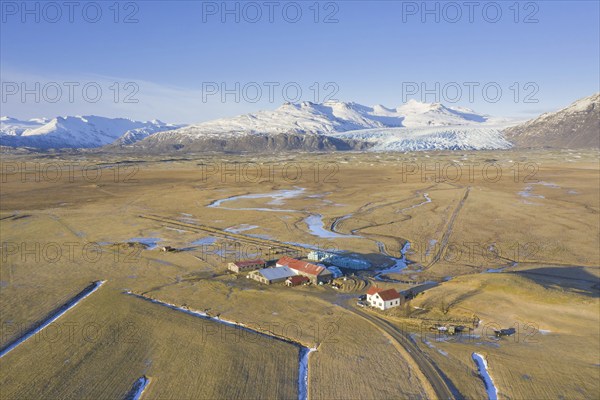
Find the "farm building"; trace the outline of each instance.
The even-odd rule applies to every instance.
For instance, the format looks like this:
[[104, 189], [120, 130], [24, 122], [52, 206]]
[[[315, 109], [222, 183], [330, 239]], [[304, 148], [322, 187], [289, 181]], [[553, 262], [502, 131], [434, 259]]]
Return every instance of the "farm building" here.
[[330, 266], [326, 268], [332, 273], [333, 278], [338, 278], [343, 276], [343, 274], [341, 270], [337, 267], [333, 266]]
[[298, 275], [290, 277], [284, 283], [288, 286], [297, 286], [310, 282], [310, 279], [305, 276]]
[[365, 260], [360, 259], [352, 257], [342, 256], [334, 253], [322, 251], [312, 251], [308, 253], [307, 258], [312, 261], [321, 262], [327, 263], [338, 267], [359, 270], [370, 268], [370, 264]]
[[367, 302], [370, 306], [385, 310], [390, 308], [399, 306], [401, 302], [400, 299], [400, 294], [394, 289], [381, 289], [383, 288], [372, 287], [367, 291], [366, 298]]
[[281, 282], [285, 281], [286, 279], [297, 275], [295, 271], [287, 267], [277, 267], [273, 268], [268, 268], [252, 271], [247, 277], [265, 284], [269, 284]]
[[262, 259], [256, 259], [254, 260], [249, 260], [237, 261], [228, 263], [228, 269], [236, 273], [250, 271], [266, 267], [266, 262]]
[[313, 264], [288, 257], [283, 257], [277, 261], [276, 266], [279, 267], [287, 267], [295, 271], [297, 275], [301, 275], [310, 279], [310, 281], [314, 284], [330, 282], [333, 278], [333, 274], [327, 268]]

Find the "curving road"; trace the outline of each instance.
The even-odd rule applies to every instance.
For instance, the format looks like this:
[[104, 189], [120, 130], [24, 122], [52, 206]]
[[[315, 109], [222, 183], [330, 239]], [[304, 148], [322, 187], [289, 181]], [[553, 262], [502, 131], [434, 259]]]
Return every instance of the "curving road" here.
[[378, 328], [388, 334], [410, 353], [413, 359], [427, 379], [435, 391], [437, 399], [462, 399], [463, 397], [454, 385], [431, 359], [428, 355], [419, 348], [412, 340], [408, 334], [384, 319], [365, 311], [346, 305], [344, 307], [350, 311], [366, 319]]

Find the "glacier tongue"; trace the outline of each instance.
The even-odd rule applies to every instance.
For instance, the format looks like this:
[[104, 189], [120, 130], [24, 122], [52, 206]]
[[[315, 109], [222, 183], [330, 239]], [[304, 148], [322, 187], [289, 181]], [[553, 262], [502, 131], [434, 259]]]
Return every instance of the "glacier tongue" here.
[[504, 138], [499, 127], [474, 126], [446, 126], [436, 127], [371, 129], [339, 133], [332, 136], [345, 140], [352, 140], [370, 143], [369, 151], [414, 151], [437, 150], [474, 150], [507, 149], [513, 146]]
[[159, 121], [142, 122], [121, 118], [108, 118], [93, 116], [59, 117], [50, 120], [20, 121], [3, 116], [0, 128], [0, 144], [12, 146], [25, 146], [43, 148], [89, 148], [110, 145], [134, 151], [165, 151], [176, 150], [253, 152], [267, 149], [274, 150], [332, 150], [369, 149], [373, 151], [398, 151], [472, 149], [502, 149], [512, 147], [503, 137], [497, 124], [504, 122], [466, 108], [445, 106], [439, 103], [424, 103], [413, 100], [393, 109], [379, 104], [372, 107], [352, 102], [329, 101], [322, 103], [286, 103], [276, 109], [262, 111], [185, 126], [168, 125]]

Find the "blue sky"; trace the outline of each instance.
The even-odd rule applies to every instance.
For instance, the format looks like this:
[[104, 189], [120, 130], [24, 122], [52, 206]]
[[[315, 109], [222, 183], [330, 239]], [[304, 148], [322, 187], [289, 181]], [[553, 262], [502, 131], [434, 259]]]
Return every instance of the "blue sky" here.
[[[494, 115], [528, 117], [559, 108], [600, 89], [599, 1], [562, 1], [516, 2], [478, 2], [470, 16], [468, 2], [428, 2], [429, 15], [424, 13], [423, 2], [381, 1], [360, 1], [318, 2], [318, 16], [313, 1], [281, 2], [274, 7], [271, 22], [267, 2], [226, 2], [232, 13], [223, 15], [223, 2], [181, 1], [154, 1], [120, 2], [117, 15], [114, 1], [79, 2], [70, 20], [68, 6], [58, 0], [61, 16], [42, 2], [26, 1], [29, 12], [23, 15], [23, 2], [2, 1], [2, 18], [0, 44], [2, 91], [1, 114], [24, 118], [61, 115], [92, 114], [189, 123], [276, 107], [286, 100], [297, 100], [296, 89], [303, 91], [298, 100], [321, 101], [334, 92], [333, 99], [395, 107], [408, 98], [463, 106]], [[103, 91], [93, 102], [84, 96], [82, 86], [91, 83]], [[41, 94], [39, 100], [32, 94], [21, 97], [23, 86]], [[77, 82], [70, 102], [66, 82]], [[222, 99], [222, 88], [233, 90]], [[52, 91], [59, 85], [63, 94]]]

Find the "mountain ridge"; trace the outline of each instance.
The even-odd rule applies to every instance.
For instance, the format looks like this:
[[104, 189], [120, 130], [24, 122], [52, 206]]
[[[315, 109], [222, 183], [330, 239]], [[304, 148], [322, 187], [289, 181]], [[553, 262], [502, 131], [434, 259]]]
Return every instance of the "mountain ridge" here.
[[110, 118], [91, 115], [84, 116], [61, 116], [50, 119], [31, 119], [26, 121], [4, 116], [0, 121], [0, 144], [5, 146], [20, 147], [30, 147], [42, 149], [57, 148], [92, 148], [104, 146], [120, 139], [129, 144], [162, 130], [176, 129], [181, 126], [168, 124], [158, 120], [141, 122], [125, 118]]
[[[361, 138], [345, 137], [340, 133], [373, 129], [406, 129], [410, 128], [464, 126], [484, 124], [495, 119], [466, 108], [447, 107], [439, 103], [423, 103], [413, 100], [395, 108], [389, 108], [381, 105], [367, 106], [352, 102], [329, 101], [322, 103], [303, 102], [299, 103], [286, 103], [273, 110], [267, 110], [193, 124], [173, 131], [160, 132], [134, 144], [133, 148], [139, 148], [145, 151], [160, 151], [204, 148], [208, 151], [234, 151], [257, 152], [285, 149], [285, 144], [291, 145], [289, 149], [306, 151], [327, 149], [344, 150], [350, 148], [364, 149], [373, 147], [377, 144]], [[223, 140], [230, 142], [224, 145]], [[269, 144], [265, 148], [265, 141]]]
[[578, 148], [600, 148], [600, 92], [580, 99], [557, 111], [545, 113], [535, 118], [513, 127], [508, 128], [503, 131], [506, 138], [518, 147]]

